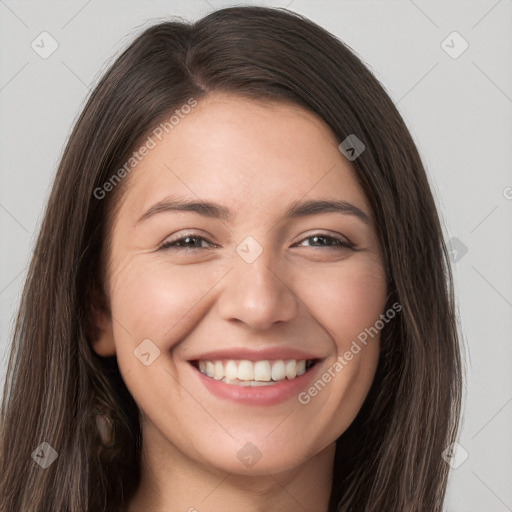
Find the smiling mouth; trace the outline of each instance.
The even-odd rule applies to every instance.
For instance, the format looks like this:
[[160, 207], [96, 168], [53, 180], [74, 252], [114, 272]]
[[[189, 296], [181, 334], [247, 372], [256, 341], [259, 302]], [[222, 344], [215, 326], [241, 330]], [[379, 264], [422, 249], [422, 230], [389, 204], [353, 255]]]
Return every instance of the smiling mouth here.
[[201, 360], [189, 361], [192, 365], [205, 375], [215, 380], [234, 385], [241, 386], [272, 386], [280, 382], [293, 380], [308, 372], [320, 360], [316, 359], [258, 360], [260, 361], [225, 359], [220, 360]]

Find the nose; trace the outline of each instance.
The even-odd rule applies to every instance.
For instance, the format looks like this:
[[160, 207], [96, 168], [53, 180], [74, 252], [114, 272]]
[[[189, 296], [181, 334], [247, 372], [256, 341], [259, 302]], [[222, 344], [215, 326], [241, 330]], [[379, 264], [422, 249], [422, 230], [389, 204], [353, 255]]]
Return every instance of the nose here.
[[218, 310], [222, 318], [230, 321], [237, 320], [256, 330], [264, 330], [279, 322], [289, 322], [296, 316], [299, 308], [299, 301], [297, 295], [286, 281], [285, 277], [277, 271], [272, 257], [267, 253], [271, 252], [264, 251], [253, 263], [248, 263], [238, 256], [234, 257], [234, 268], [229, 272], [224, 281], [224, 286], [217, 303]]

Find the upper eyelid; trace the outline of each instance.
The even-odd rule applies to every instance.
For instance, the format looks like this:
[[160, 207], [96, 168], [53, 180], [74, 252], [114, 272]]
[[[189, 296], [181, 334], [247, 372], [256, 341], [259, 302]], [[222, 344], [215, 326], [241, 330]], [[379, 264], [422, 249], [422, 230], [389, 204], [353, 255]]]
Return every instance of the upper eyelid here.
[[[319, 232], [314, 232], [302, 237], [302, 238], [293, 244], [295, 245], [315, 236], [330, 238], [334, 240], [339, 240], [341, 243], [353, 248], [357, 245], [351, 241], [346, 237], [342, 235], [336, 234], [330, 234], [326, 232]], [[160, 245], [160, 247], [164, 247], [169, 244], [176, 243], [182, 241], [188, 237], [193, 238], [201, 239], [205, 241], [215, 247], [219, 246], [210, 240], [210, 239], [203, 235], [198, 233], [191, 232], [189, 233], [185, 233], [174, 239], [164, 240]], [[334, 247], [332, 246], [324, 246], [327, 247]], [[201, 249], [199, 248], [191, 248], [194, 249]]]
[[207, 237], [203, 235], [191, 232], [192, 233], [185, 233], [181, 235], [176, 238], [170, 239], [166, 238], [159, 244], [159, 248], [162, 248], [169, 244], [177, 243], [182, 241], [188, 237], [201, 239], [205, 241], [211, 245], [217, 247], [215, 246], [219, 246], [213, 242]]
[[200, 238], [205, 240], [209, 242], [210, 243], [214, 244], [215, 243], [211, 241], [207, 235], [205, 235], [198, 233], [192, 231], [190, 232], [185, 231], [183, 234], [176, 236], [176, 238], [172, 238], [166, 237], [163, 242], [164, 243], [171, 242], [180, 241], [185, 238], [189, 237]]
[[355, 244], [345, 237], [344, 237], [340, 235], [331, 235], [333, 234], [318, 232], [320, 233], [313, 233], [303, 237], [297, 242], [293, 245], [300, 243], [308, 239], [316, 236], [320, 237], [329, 238], [340, 241], [348, 246], [355, 246]]

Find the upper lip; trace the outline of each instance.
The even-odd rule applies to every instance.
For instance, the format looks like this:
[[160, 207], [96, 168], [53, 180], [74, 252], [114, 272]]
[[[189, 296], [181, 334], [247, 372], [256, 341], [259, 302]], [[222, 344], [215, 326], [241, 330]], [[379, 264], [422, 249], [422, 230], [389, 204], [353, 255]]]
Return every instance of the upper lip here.
[[208, 360], [220, 360], [224, 359], [243, 360], [255, 361], [264, 360], [285, 360], [289, 359], [302, 360], [312, 360], [321, 359], [320, 356], [304, 351], [293, 348], [278, 347], [261, 349], [257, 350], [239, 347], [240, 348], [227, 348], [203, 353], [196, 356], [188, 358], [189, 361]]

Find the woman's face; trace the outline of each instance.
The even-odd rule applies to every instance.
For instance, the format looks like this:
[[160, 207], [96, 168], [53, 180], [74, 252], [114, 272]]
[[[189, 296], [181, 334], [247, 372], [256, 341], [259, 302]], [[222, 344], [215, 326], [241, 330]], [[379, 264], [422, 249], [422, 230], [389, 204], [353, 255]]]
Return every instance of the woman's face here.
[[313, 114], [297, 106], [261, 103], [216, 93], [203, 100], [158, 141], [131, 173], [111, 230], [110, 267], [107, 288], [111, 316], [104, 319], [102, 335], [94, 347], [102, 355], [116, 354], [121, 373], [141, 412], [144, 443], [160, 453], [175, 454], [234, 473], [264, 474], [296, 467], [334, 443], [353, 421], [371, 386], [379, 356], [379, 335], [368, 337], [365, 345], [357, 337], [378, 321], [385, 308], [386, 287], [384, 270], [370, 208], [352, 169], [326, 124]]

